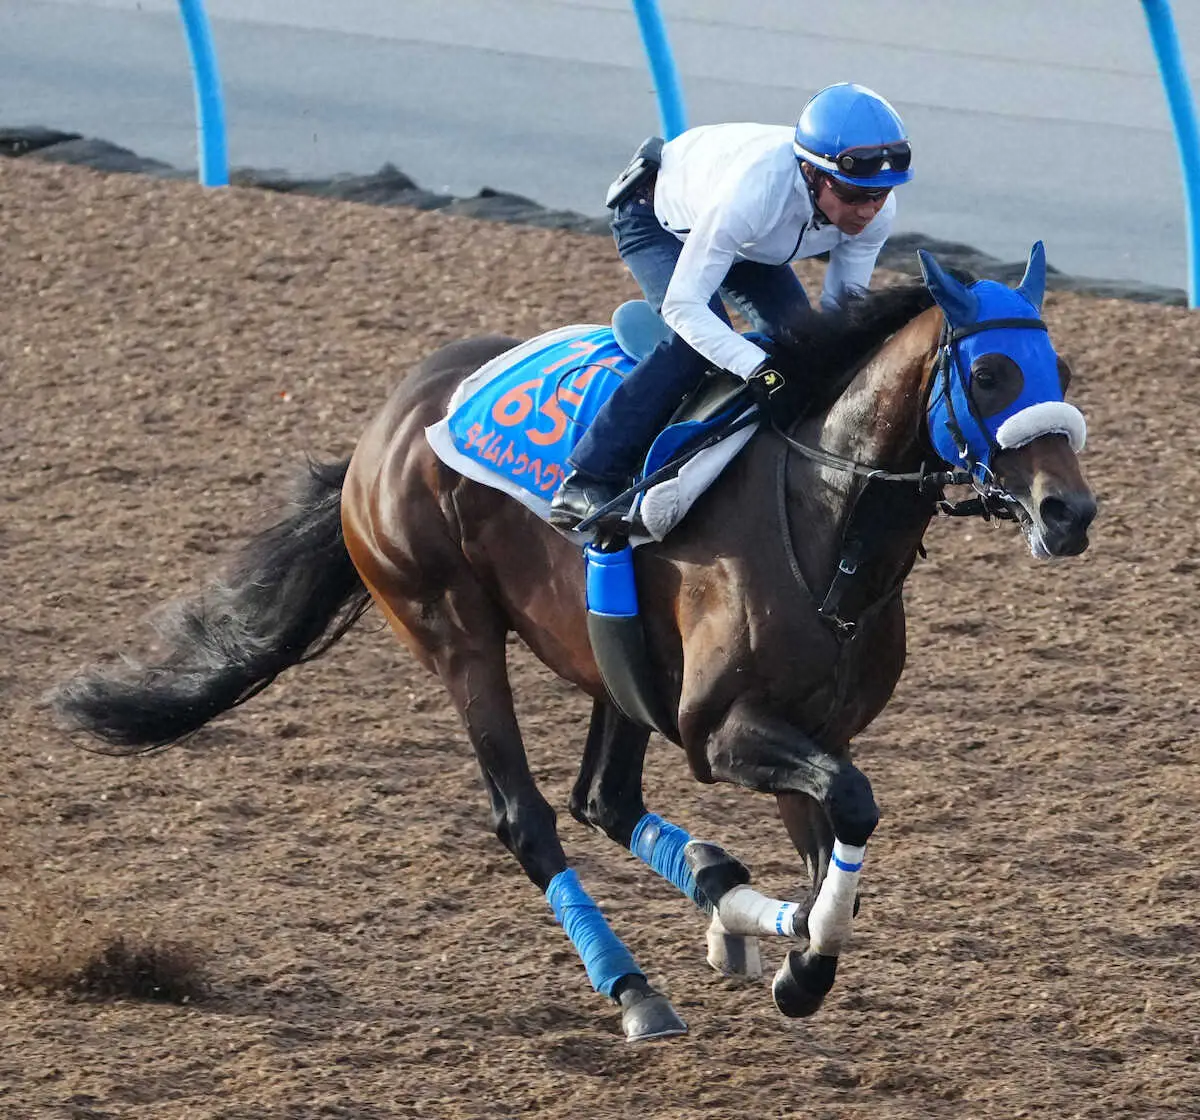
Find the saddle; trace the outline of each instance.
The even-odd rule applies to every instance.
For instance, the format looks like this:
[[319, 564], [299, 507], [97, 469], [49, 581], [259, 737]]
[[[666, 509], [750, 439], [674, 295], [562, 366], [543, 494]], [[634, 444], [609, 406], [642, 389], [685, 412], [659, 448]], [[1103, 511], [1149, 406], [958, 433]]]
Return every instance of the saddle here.
[[[645, 300], [632, 300], [618, 307], [610, 324], [578, 324], [545, 333], [498, 355], [464, 380], [452, 396], [445, 418], [426, 429], [426, 438], [440, 459], [459, 473], [508, 493], [546, 520], [551, 498], [566, 473], [566, 458], [589, 420], [637, 362], [668, 336], [668, 328]], [[748, 410], [744, 383], [730, 374], [714, 373], [678, 409], [670, 424], [653, 443], [643, 471], [646, 492], [639, 506], [641, 524], [630, 527], [637, 544], [664, 537], [753, 433], [748, 425], [722, 441], [733, 421]]]

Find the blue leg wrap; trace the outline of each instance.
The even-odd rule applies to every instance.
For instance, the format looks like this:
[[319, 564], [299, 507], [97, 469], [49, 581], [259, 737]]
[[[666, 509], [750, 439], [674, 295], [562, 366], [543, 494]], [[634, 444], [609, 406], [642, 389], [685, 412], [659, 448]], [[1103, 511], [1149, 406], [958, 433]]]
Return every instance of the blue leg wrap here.
[[705, 904], [698, 892], [695, 880], [684, 856], [684, 848], [691, 838], [687, 832], [654, 813], [646, 813], [634, 828], [630, 846], [632, 852], [699, 906], [703, 908]]
[[594, 989], [611, 998], [613, 986], [621, 977], [632, 974], [643, 975], [627, 948], [612, 931], [595, 903], [582, 887], [574, 870], [568, 868], [554, 876], [546, 891], [546, 896], [558, 921], [578, 951]]

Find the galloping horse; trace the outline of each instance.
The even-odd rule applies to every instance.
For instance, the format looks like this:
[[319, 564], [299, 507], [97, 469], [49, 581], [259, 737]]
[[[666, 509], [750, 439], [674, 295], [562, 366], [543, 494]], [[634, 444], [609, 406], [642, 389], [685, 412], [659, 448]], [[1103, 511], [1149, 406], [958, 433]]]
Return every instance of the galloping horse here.
[[571, 870], [556, 831], [556, 815], [533, 780], [515, 716], [506, 667], [506, 636], [514, 631], [548, 667], [593, 698], [592, 718], [569, 811], [646, 861], [711, 915], [710, 962], [754, 976], [759, 933], [798, 939], [773, 980], [774, 1001], [787, 1016], [812, 1014], [830, 988], [857, 909], [857, 882], [878, 811], [869, 782], [849, 759], [849, 742], [884, 708], [904, 667], [906, 638], [901, 591], [932, 516], [950, 507], [943, 486], [970, 482], [976, 493], [957, 510], [1012, 517], [1038, 557], [1082, 553], [1097, 506], [1075, 457], [1084, 440], [1083, 417], [1062, 399], [1067, 378], [1040, 317], [1046, 266], [1039, 242], [1017, 289], [986, 280], [965, 283], [922, 254], [924, 281], [875, 292], [838, 313], [811, 316], [770, 348], [784, 385], [761, 428], [666, 540], [637, 548], [635, 569], [653, 689], [671, 716], [664, 733], [684, 750], [694, 777], [774, 795], [781, 819], [811, 878], [812, 894], [803, 904], [768, 898], [749, 886], [749, 871], [715, 844], [697, 842], [644, 805], [641, 782], [649, 729], [625, 715], [608, 694], [589, 641], [580, 548], [521, 505], [451, 470], [434, 456], [425, 436], [464, 377], [517, 343], [498, 336], [458, 342], [437, 351], [406, 377], [345, 462], [311, 467], [304, 492], [284, 519], [246, 543], [222, 579], [177, 607], [162, 629], [168, 652], [157, 664], [85, 672], [51, 694], [63, 719], [130, 753], [172, 743], [266, 687], [281, 671], [327, 651], [373, 602], [423, 665], [439, 675], [466, 727], [490, 801], [496, 834], [548, 900], [581, 955], [593, 986], [620, 1006], [626, 1037], [645, 1040], [687, 1029], [664, 996], [654, 990]]

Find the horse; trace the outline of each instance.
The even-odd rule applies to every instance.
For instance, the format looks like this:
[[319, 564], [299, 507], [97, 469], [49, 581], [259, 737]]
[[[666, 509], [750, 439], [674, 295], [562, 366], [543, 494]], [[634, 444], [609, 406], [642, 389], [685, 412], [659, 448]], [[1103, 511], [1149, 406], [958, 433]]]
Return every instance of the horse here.
[[[373, 604], [424, 667], [439, 676], [473, 746], [497, 837], [546, 898], [581, 958], [592, 987], [619, 1007], [625, 1037], [637, 1041], [684, 1033], [687, 1026], [611, 928], [571, 867], [556, 830], [556, 813], [531, 776], [506, 669], [506, 638], [514, 632], [548, 668], [592, 699], [591, 719], [569, 805], [571, 815], [637, 855], [709, 916], [709, 962], [731, 975], [760, 975], [759, 936], [782, 936], [790, 947], [771, 984], [775, 1005], [788, 1017], [813, 1015], [826, 998], [852, 931], [865, 852], [880, 815], [868, 778], [851, 760], [850, 743], [887, 704], [904, 667], [906, 638], [902, 590], [931, 519], [941, 511], [1006, 517], [1017, 523], [1035, 557], [1069, 557], [1084, 552], [1097, 506], [1077, 459], [1085, 437], [1084, 417], [1063, 398], [1069, 377], [1041, 318], [1046, 259], [1039, 241], [1016, 288], [950, 273], [922, 252], [922, 279], [865, 294], [838, 312], [812, 314], [767, 343], [781, 390], [759, 404], [761, 426], [676, 528], [633, 554], [651, 690], [668, 713], [661, 731], [682, 749], [694, 778], [772, 795], [785, 830], [805, 865], [808, 893], [801, 901], [772, 898], [751, 887], [749, 869], [714, 842], [694, 839], [643, 802], [643, 766], [651, 728], [613, 701], [589, 639], [584, 567], [578, 541], [434, 457], [425, 435], [465, 377], [519, 342], [499, 335], [455, 341], [434, 352], [404, 377], [346, 460], [310, 465], [288, 512], [231, 553], [224, 575], [165, 612], [157, 660], [84, 670], [51, 690], [50, 701], [67, 728], [101, 738], [112, 753], [135, 753], [168, 746], [257, 694], [288, 668], [326, 653]], [[957, 483], [972, 496], [952, 503], [945, 489]]]

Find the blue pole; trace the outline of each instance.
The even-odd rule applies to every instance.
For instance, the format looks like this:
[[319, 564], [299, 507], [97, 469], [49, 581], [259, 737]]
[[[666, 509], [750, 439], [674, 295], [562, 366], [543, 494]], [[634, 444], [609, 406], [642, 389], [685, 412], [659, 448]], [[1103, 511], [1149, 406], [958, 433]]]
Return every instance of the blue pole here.
[[221, 87], [211, 29], [202, 0], [179, 0], [192, 65], [197, 121], [200, 183], [209, 187], [227, 186], [229, 182], [225, 119]]
[[1183, 173], [1189, 256], [1189, 307], [1196, 309], [1200, 300], [1200, 131], [1186, 67], [1168, 0], [1143, 0], [1143, 5], [1173, 121]]
[[656, 0], [632, 0], [656, 89], [664, 137], [669, 140], [686, 129], [686, 116], [681, 95], [678, 76], [661, 14]]

